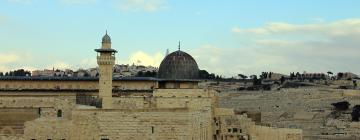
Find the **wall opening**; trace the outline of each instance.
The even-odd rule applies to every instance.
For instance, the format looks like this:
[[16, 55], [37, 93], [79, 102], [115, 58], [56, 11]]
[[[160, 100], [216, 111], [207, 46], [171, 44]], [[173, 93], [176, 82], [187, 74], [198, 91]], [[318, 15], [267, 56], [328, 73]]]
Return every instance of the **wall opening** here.
[[38, 117], [41, 117], [41, 108], [38, 108]]
[[62, 117], [63, 116], [62, 111], [63, 110], [58, 110], [57, 113], [57, 117]]
[[154, 133], [154, 126], [151, 126], [151, 131], [153, 135]]

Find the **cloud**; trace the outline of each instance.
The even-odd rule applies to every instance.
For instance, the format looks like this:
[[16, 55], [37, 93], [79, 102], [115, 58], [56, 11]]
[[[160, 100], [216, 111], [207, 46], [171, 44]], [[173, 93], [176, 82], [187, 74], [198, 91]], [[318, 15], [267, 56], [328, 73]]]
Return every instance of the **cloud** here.
[[131, 54], [127, 60], [121, 60], [118, 62], [116, 63], [121, 64], [134, 64], [132, 63], [139, 65], [151, 66], [158, 67], [165, 56], [160, 53], [161, 52], [154, 53], [156, 54], [149, 54], [142, 51], [138, 51], [136, 52]]
[[57, 69], [70, 69], [74, 68], [74, 67], [67, 63], [65, 62], [60, 61], [56, 62], [45, 67], [47, 69], [54, 69], [52, 68]]
[[28, 66], [26, 62], [30, 60], [31, 60], [30, 56], [29, 54], [19, 53], [1, 53], [0, 56], [0, 72], [6, 72], [18, 69], [34, 70], [35, 68], [31, 66]]
[[10, 18], [8, 16], [0, 14], [0, 24], [8, 23], [10, 20]]
[[[360, 52], [360, 19], [347, 19], [331, 22], [327, 22], [303, 24], [294, 24], [282, 22], [272, 22], [260, 27], [250, 28], [233, 27], [231, 30], [238, 39], [238, 47], [233, 47], [219, 46], [207, 44], [193, 50], [192, 53], [197, 60], [200, 67], [209, 71], [228, 76], [234, 76], [238, 73], [251, 74], [258, 74], [264, 71], [269, 71], [278, 72], [286, 74], [290, 72], [325, 72], [329, 71], [338, 72], [343, 72], [350, 71], [360, 74], [360, 66], [358, 60], [360, 60], [360, 55], [357, 54]], [[244, 43], [242, 38], [252, 38], [248, 42]], [[246, 46], [241, 44], [249, 44]]]
[[67, 4], [71, 5], [78, 4], [90, 4], [95, 3], [98, 1], [96, 0], [60, 0], [61, 2]]
[[234, 29], [233, 27], [231, 31], [235, 33], [241, 33], [242, 30], [238, 27], [234, 27]]
[[[57, 0], [65, 4], [73, 5], [74, 4], [87, 4], [94, 3], [98, 0]], [[28, 4], [32, 3], [36, 1], [39, 1], [37, 0], [8, 0], [8, 2], [22, 4]]]
[[19, 55], [11, 53], [7, 53], [5, 54], [0, 54], [0, 64], [4, 64], [13, 63], [19, 61], [21, 57]]
[[[292, 24], [281, 22], [275, 22], [269, 23], [262, 27], [254, 28], [244, 29], [241, 31], [236, 29], [237, 33], [241, 33], [240, 32], [244, 33], [248, 33], [260, 35], [274, 35], [295, 34], [306, 34], [311, 33], [319, 35], [332, 36], [342, 36], [352, 34], [360, 34], [360, 19], [345, 19], [347, 20], [342, 20], [329, 23], [323, 22], [319, 23], [307, 24]], [[235, 32], [234, 29], [233, 32]]]
[[80, 65], [79, 68], [90, 68], [95, 67], [99, 64], [97, 64], [97, 59], [95, 58], [86, 58], [80, 61]]
[[131, 12], [142, 11], [150, 12], [159, 11], [157, 10], [163, 9], [167, 7], [167, 3], [166, 0], [118, 0], [117, 2], [119, 6], [119, 8], [123, 11], [133, 11]]
[[14, 3], [27, 4], [31, 3], [36, 0], [7, 0], [10, 2]]

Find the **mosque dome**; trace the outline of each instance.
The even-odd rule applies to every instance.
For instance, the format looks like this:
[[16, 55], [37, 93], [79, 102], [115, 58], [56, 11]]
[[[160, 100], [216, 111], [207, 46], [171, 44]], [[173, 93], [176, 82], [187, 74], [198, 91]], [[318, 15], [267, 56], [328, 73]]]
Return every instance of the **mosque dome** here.
[[103, 37], [102, 39], [102, 43], [111, 43], [111, 39], [109, 35], [107, 33], [106, 31], [106, 33]]
[[188, 79], [197, 79], [199, 70], [198, 66], [195, 60], [192, 56], [185, 52], [178, 50], [166, 56], [161, 63], [159, 69], [158, 74], [158, 78], [171, 80]]

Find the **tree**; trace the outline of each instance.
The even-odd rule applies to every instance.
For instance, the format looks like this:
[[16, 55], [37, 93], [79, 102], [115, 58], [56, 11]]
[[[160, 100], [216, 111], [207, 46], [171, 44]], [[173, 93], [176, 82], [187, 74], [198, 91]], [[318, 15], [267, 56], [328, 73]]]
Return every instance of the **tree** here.
[[238, 77], [244, 80], [244, 79], [249, 78], [247, 76], [242, 74], [238, 74]]
[[283, 84], [285, 81], [285, 77], [283, 76], [282, 75], [280, 80], [281, 84]]
[[135, 75], [138, 77], [155, 77], [157, 73], [154, 71], [150, 71], [142, 72], [144, 71], [140, 71]]
[[29, 71], [27, 71], [23, 69], [18, 69], [18, 70], [7, 72], [6, 71], [5, 76], [31, 76], [31, 72]]
[[209, 79], [215, 79], [215, 75], [216, 74], [213, 73], [209, 74]]
[[253, 85], [260, 85], [261, 84], [261, 80], [258, 79], [256, 75], [251, 75], [250, 77], [253, 81]]
[[353, 86], [355, 90], [357, 87], [357, 81], [355, 80], [353, 80]]
[[334, 74], [330, 71], [328, 71], [327, 73], [328, 75], [332, 75]]
[[350, 103], [347, 101], [341, 101], [343, 102], [338, 102], [330, 104], [334, 106], [336, 110], [340, 111], [344, 111], [348, 109], [349, 109]]
[[257, 79], [257, 76], [255, 75], [251, 75], [250, 78], [253, 79]]
[[143, 71], [139, 71], [136, 76], [137, 77], [143, 77], [144, 74]]
[[0, 76], [4, 76], [3, 72], [0, 72]]
[[292, 80], [296, 77], [295, 76], [294, 72], [291, 72], [290, 75], [290, 80]]
[[209, 73], [205, 70], [199, 70], [199, 78], [202, 79], [209, 79]]
[[360, 105], [355, 105], [353, 108], [353, 110], [351, 114], [352, 117], [352, 121], [358, 122], [360, 117]]
[[339, 72], [337, 75], [338, 79], [342, 79], [344, 74], [345, 73]]
[[296, 76], [297, 79], [301, 79], [301, 75], [298, 71], [295, 76]]

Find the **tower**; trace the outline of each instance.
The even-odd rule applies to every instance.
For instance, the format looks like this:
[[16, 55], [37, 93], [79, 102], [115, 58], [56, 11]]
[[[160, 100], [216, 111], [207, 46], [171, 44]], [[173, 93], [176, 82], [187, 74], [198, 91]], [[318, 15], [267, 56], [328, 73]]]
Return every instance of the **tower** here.
[[110, 36], [106, 33], [102, 39], [102, 47], [99, 49], [94, 49], [97, 53], [97, 62], [99, 66], [99, 97], [102, 101], [102, 108], [107, 109], [111, 109], [112, 107], [112, 80], [113, 66], [115, 62], [115, 53], [117, 53], [117, 51], [111, 48], [111, 40]]
[[169, 56], [169, 49], [167, 49], [165, 54], [165, 58], [168, 54]]

